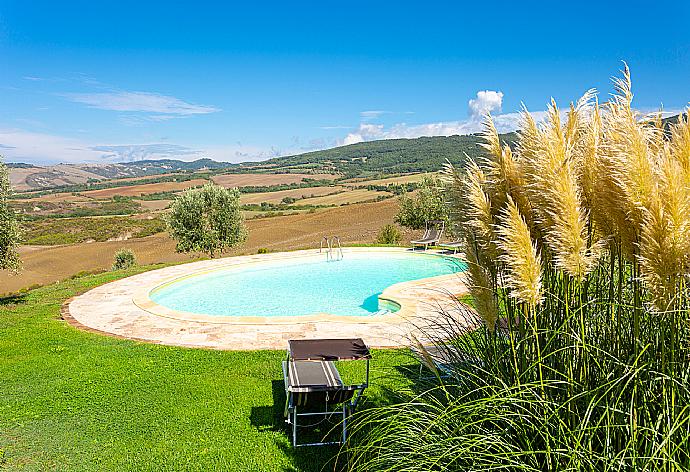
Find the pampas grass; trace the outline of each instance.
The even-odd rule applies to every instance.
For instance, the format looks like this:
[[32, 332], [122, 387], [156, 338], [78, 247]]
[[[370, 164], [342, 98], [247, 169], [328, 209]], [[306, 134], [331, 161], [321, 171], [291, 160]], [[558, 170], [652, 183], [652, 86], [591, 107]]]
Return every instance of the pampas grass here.
[[[486, 156], [470, 163], [464, 170], [447, 168], [453, 213], [464, 239], [468, 269], [465, 275], [473, 309], [459, 302], [457, 309], [440, 313], [430, 324], [438, 329], [426, 334], [448, 353], [456, 353], [448, 362], [449, 377], [431, 383], [419, 381], [402, 403], [360, 414], [349, 447], [351, 470], [461, 471], [466, 470], [673, 471], [690, 470], [690, 305], [687, 283], [690, 272], [690, 124], [685, 116], [665, 130], [659, 114], [645, 117], [634, 111], [631, 75], [626, 65], [619, 78], [614, 79], [615, 94], [601, 107], [593, 90], [563, 113], [552, 99], [543, 124], [523, 109], [515, 148], [503, 144], [489, 116], [484, 129]], [[474, 321], [478, 314], [485, 326], [477, 329]]]
[[542, 300], [541, 265], [541, 259], [535, 246], [532, 242], [530, 231], [519, 210], [509, 196], [507, 205], [500, 218], [500, 223], [496, 226], [498, 237], [497, 244], [502, 251], [501, 260], [506, 267], [505, 276], [505, 281], [510, 290], [511, 296], [533, 308], [537, 306]]

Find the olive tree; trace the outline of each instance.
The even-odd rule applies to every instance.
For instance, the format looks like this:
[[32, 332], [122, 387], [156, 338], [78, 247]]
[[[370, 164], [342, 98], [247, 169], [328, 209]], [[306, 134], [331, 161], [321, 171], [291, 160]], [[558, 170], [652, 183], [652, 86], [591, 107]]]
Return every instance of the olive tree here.
[[7, 168], [2, 161], [2, 157], [0, 155], [0, 270], [9, 270], [15, 273], [19, 270], [21, 263], [17, 250], [17, 248], [21, 241], [21, 237], [18, 220], [14, 211], [9, 204], [9, 199], [12, 193], [9, 177], [9, 173]]
[[226, 189], [211, 182], [200, 188], [187, 190], [174, 200], [171, 206], [171, 210], [167, 218], [167, 224], [171, 237], [177, 241], [176, 251], [181, 252], [198, 251], [208, 253], [212, 258], [217, 254], [242, 243], [246, 238], [247, 232], [240, 209], [240, 192], [236, 189]]
[[425, 228], [426, 222], [432, 220], [442, 220], [446, 222], [446, 227], [449, 228], [449, 212], [442, 181], [435, 177], [425, 177], [419, 184], [417, 192], [410, 194], [406, 192], [399, 197], [399, 211], [395, 218], [395, 222], [399, 223], [402, 226], [414, 229], [421, 229]]

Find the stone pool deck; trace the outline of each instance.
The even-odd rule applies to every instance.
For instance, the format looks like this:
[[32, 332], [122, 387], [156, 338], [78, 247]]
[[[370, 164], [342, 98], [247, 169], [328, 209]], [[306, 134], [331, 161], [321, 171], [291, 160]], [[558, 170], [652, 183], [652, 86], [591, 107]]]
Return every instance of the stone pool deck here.
[[[301, 258], [307, 260], [322, 259], [327, 257], [317, 249], [282, 253], [233, 257], [191, 263], [150, 271], [103, 285], [67, 301], [62, 308], [63, 318], [77, 327], [94, 332], [147, 342], [186, 347], [232, 350], [285, 349], [288, 339], [361, 337], [372, 347], [394, 347], [409, 344], [411, 335], [420, 337], [417, 327], [435, 323], [441, 309], [451, 311], [458, 304], [454, 297], [467, 293], [459, 275], [448, 275], [397, 284], [387, 288], [380, 297], [400, 305], [400, 310], [394, 313], [367, 317], [334, 315], [325, 313], [295, 317], [273, 317], [235, 316], [219, 317], [174, 311], [153, 302], [147, 295], [155, 288], [180, 278], [227, 267], [252, 265], [266, 261], [277, 261]], [[410, 251], [402, 248], [344, 248], [345, 254], [356, 252], [397, 253]]]

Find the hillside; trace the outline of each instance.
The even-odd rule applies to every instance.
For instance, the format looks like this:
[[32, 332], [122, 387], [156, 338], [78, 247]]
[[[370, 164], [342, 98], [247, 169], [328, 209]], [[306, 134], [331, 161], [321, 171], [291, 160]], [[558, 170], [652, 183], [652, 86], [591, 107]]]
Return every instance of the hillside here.
[[[442, 167], [447, 160], [456, 165], [463, 165], [466, 155], [477, 156], [483, 153], [483, 149], [480, 145], [481, 139], [478, 135], [451, 136], [423, 137], [411, 139], [395, 139], [365, 142], [291, 156], [279, 157], [257, 164], [243, 164], [242, 167], [258, 170], [268, 170], [278, 168], [301, 169], [317, 169], [324, 171], [341, 173], [348, 177], [363, 177], [378, 175], [436, 171]], [[503, 135], [505, 141], [514, 141], [514, 133]]]

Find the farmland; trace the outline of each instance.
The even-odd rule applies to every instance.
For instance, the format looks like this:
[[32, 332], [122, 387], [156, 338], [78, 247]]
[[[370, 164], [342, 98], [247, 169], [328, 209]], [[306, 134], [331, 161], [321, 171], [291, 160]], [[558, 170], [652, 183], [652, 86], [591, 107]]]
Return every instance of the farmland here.
[[[317, 247], [322, 236], [339, 235], [345, 244], [373, 243], [381, 226], [392, 221], [397, 209], [397, 199], [389, 199], [379, 202], [356, 204], [310, 213], [248, 220], [249, 237], [245, 245], [227, 254], [231, 255], [256, 253], [260, 247], [275, 251]], [[66, 279], [79, 272], [107, 270], [111, 266], [114, 253], [120, 248], [128, 248], [134, 251], [139, 262], [143, 264], [188, 261], [201, 255], [176, 254], [174, 244], [164, 231], [150, 236], [117, 241], [90, 242], [53, 246], [25, 246], [20, 249], [25, 269], [16, 276], [0, 272], [0, 293], [8, 293], [37, 284], [43, 285]], [[405, 238], [408, 242], [413, 233], [404, 231]]]
[[92, 198], [109, 198], [116, 195], [125, 196], [137, 196], [161, 192], [178, 191], [193, 187], [204, 185], [208, 181], [200, 179], [195, 179], [190, 181], [178, 182], [165, 182], [145, 184], [96, 190], [91, 191], [81, 192], [81, 195]]
[[312, 198], [346, 191], [347, 187], [337, 186], [323, 186], [319, 187], [310, 187], [271, 192], [248, 193], [241, 196], [241, 204], [259, 204], [263, 202], [272, 203], [279, 203], [286, 198], [293, 198], [297, 200]]
[[[260, 249], [274, 251], [313, 247], [326, 235], [339, 235], [345, 244], [372, 243], [383, 225], [391, 223], [397, 210], [397, 195], [404, 190], [413, 190], [424, 174], [367, 173], [355, 176], [341, 172], [326, 161], [313, 166], [294, 163], [287, 160], [239, 165], [209, 161], [182, 162], [162, 161], [112, 165], [65, 165], [45, 167], [14, 165], [11, 169], [12, 180], [18, 192], [11, 204], [20, 217], [24, 243], [21, 252], [23, 268], [19, 275], [0, 274], [0, 294], [13, 292], [30, 286], [47, 284], [70, 277], [76, 273], [107, 270], [112, 263], [113, 254], [120, 248], [131, 248], [141, 264], [180, 262], [196, 257], [176, 253], [174, 242], [167, 236], [164, 219], [170, 204], [182, 191], [211, 182], [227, 187], [238, 187], [241, 193], [242, 213], [248, 221], [249, 238], [246, 244], [230, 254], [254, 253]], [[412, 233], [403, 231], [404, 240], [410, 240]]]

